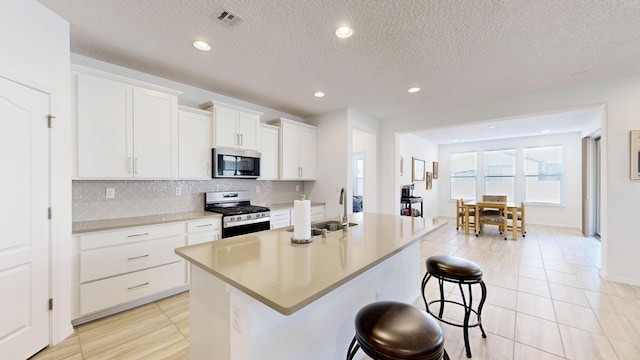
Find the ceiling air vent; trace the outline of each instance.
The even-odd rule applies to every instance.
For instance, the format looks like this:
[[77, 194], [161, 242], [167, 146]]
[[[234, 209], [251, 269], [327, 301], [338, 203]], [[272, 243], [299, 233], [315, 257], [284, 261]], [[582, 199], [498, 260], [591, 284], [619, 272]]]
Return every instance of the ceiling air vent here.
[[235, 27], [244, 21], [244, 19], [236, 14], [233, 13], [227, 10], [222, 10], [217, 17], [217, 20], [232, 28]]

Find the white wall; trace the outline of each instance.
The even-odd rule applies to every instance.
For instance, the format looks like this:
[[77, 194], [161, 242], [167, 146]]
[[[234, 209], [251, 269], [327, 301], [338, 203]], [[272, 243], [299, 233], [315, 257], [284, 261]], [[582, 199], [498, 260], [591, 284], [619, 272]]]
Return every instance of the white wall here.
[[[400, 186], [403, 185], [415, 184], [413, 195], [418, 196], [423, 198], [424, 217], [436, 217], [440, 215], [438, 200], [438, 192], [441, 187], [442, 176], [433, 180], [431, 190], [426, 190], [426, 176], [424, 181], [412, 181], [412, 157], [425, 161], [425, 171], [432, 172], [434, 161], [438, 161], [438, 145], [426, 143], [423, 139], [411, 134], [401, 134], [397, 136], [399, 147], [399, 156], [403, 156], [403, 173], [399, 176], [399, 164], [395, 171], [398, 175], [398, 180], [400, 184], [394, 191], [400, 196]], [[396, 214], [399, 214], [401, 207], [399, 202], [395, 204]], [[439, 167], [439, 174], [442, 174], [442, 167]], [[419, 204], [413, 204], [413, 207], [419, 208]]]
[[483, 150], [516, 149], [516, 188], [515, 199], [509, 199], [518, 203], [524, 200], [523, 149], [529, 147], [563, 145], [564, 164], [563, 205], [542, 205], [528, 204], [526, 208], [526, 219], [528, 224], [537, 224], [580, 228], [582, 207], [581, 200], [581, 135], [577, 132], [572, 133], [542, 136], [536, 136], [512, 139], [445, 145], [439, 146], [440, 184], [438, 200], [439, 216], [453, 217], [455, 213], [455, 200], [449, 200], [449, 154], [473, 151], [477, 152], [477, 159], [478, 179], [476, 193], [479, 198], [483, 191], [483, 183], [482, 179], [484, 175], [483, 160]]
[[[347, 191], [347, 199], [351, 199], [352, 185], [350, 181], [351, 155], [351, 141], [348, 129], [348, 115], [347, 108], [307, 119], [306, 123], [317, 126], [317, 177], [315, 182], [305, 182], [305, 192], [310, 200], [325, 202], [325, 216], [329, 218], [338, 217], [339, 214], [344, 215], [343, 205], [339, 205], [340, 188], [344, 187]], [[352, 209], [351, 201], [347, 201], [347, 213], [351, 213]]]
[[35, 87], [52, 91], [52, 112], [56, 117], [51, 134], [51, 204], [54, 215], [51, 221], [51, 295], [54, 300], [54, 308], [52, 312], [52, 343], [57, 343], [73, 332], [70, 320], [71, 242], [71, 168], [69, 92], [69, 24], [58, 16], [34, 0], [2, 0], [0, 4], [0, 48], [2, 52], [0, 59], [0, 73], [5, 76], [26, 82]]
[[436, 126], [457, 125], [471, 122], [522, 116], [548, 112], [560, 112], [567, 109], [606, 104], [606, 115], [602, 130], [602, 233], [602, 274], [609, 279], [640, 285], [640, 269], [637, 265], [637, 256], [640, 252], [640, 243], [637, 239], [637, 230], [632, 225], [637, 217], [636, 204], [640, 203], [640, 181], [630, 180], [629, 130], [640, 128], [638, 117], [640, 113], [640, 74], [612, 79], [492, 101], [422, 114], [418, 117], [406, 118], [385, 122], [381, 130], [383, 148], [381, 152], [381, 209], [392, 208], [397, 200], [394, 196], [400, 183], [392, 174], [392, 170], [398, 167], [398, 146], [394, 138], [396, 133], [414, 131]]

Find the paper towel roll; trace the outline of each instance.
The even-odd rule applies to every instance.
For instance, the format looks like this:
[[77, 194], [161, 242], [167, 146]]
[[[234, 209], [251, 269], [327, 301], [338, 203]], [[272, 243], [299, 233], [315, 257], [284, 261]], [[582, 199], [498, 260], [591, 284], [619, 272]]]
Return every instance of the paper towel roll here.
[[294, 234], [293, 238], [296, 240], [306, 240], [311, 238], [311, 221], [310, 200], [294, 200]]

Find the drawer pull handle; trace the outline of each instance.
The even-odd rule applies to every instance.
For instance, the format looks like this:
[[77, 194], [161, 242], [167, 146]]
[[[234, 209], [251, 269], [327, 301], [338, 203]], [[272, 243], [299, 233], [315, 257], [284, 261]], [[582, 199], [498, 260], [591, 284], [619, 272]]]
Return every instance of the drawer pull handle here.
[[128, 258], [127, 260], [133, 260], [142, 258], [149, 257], [149, 254], [146, 254], [144, 255], [133, 257]]
[[149, 285], [149, 282], [148, 282], [141, 284], [135, 286], [129, 287], [128, 286], [128, 290], [130, 290], [141, 287]]
[[208, 227], [214, 225], [212, 224], [205, 224], [201, 225], [196, 226], [199, 228], [204, 227]]
[[136, 234], [132, 235], [131, 235], [126, 236], [130, 238], [134, 237], [145, 236], [149, 235], [148, 231], [147, 233]]

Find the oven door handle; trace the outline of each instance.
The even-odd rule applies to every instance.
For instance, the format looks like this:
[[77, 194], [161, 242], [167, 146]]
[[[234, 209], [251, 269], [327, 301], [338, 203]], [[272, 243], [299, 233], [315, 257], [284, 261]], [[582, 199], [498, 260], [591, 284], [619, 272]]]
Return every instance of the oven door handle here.
[[226, 228], [233, 227], [247, 225], [256, 224], [266, 222], [270, 222], [270, 217], [262, 217], [258, 219], [242, 220], [243, 221], [225, 222], [222, 226]]

